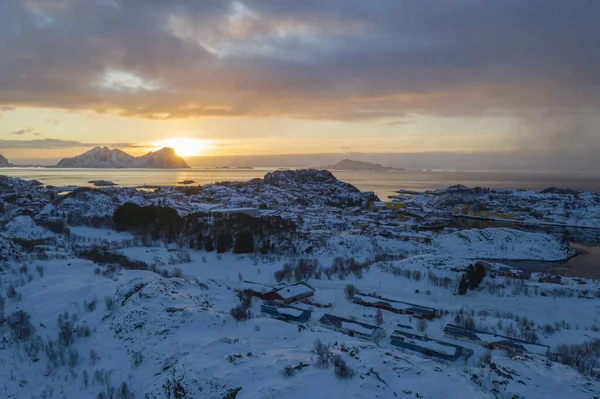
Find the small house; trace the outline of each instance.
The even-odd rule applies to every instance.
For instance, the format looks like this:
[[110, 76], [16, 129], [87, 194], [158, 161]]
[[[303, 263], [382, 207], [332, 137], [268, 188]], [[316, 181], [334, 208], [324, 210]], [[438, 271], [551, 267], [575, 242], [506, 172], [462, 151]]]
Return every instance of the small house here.
[[383, 328], [354, 320], [347, 319], [329, 314], [325, 314], [320, 320], [320, 324], [324, 327], [330, 329], [341, 332], [350, 336], [372, 341], [377, 342], [385, 337], [386, 333]]
[[352, 298], [352, 302], [367, 307], [373, 307], [399, 314], [405, 314], [414, 316], [415, 318], [433, 320], [440, 312], [436, 309], [409, 303], [382, 297], [378, 297], [373, 295], [369, 295], [361, 293], [357, 293]]
[[290, 285], [282, 285], [278, 288], [275, 288], [271, 291], [263, 294], [262, 297], [264, 300], [271, 301], [280, 301], [286, 304], [288, 304], [312, 297], [315, 293], [315, 289], [306, 283], [304, 282], [294, 284]]
[[305, 323], [309, 321], [311, 317], [311, 313], [309, 310], [303, 309], [297, 307], [289, 306], [284, 305], [280, 306], [272, 302], [267, 302], [261, 305], [261, 311], [262, 313], [279, 320], [290, 322]]
[[437, 340], [403, 331], [397, 330], [393, 332], [390, 338], [390, 343], [395, 346], [421, 353], [425, 355], [440, 358], [446, 360], [454, 361], [461, 357], [468, 358], [473, 354], [473, 351], [467, 348], [461, 346], [438, 340]]

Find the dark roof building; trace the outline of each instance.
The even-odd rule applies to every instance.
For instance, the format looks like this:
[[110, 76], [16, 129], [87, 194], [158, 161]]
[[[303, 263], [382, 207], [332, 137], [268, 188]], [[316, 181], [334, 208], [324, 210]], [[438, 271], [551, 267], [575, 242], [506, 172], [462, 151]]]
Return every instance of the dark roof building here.
[[516, 354], [532, 353], [546, 355], [550, 347], [546, 345], [534, 343], [510, 337], [483, 331], [467, 329], [463, 327], [449, 324], [443, 330], [446, 337], [458, 340], [473, 342], [490, 349], [504, 349]]
[[378, 341], [386, 336], [385, 330], [383, 328], [365, 323], [336, 316], [329, 314], [325, 314], [320, 320], [320, 324], [324, 327], [337, 331], [342, 332], [348, 335], [377, 342]]
[[373, 307], [399, 314], [405, 314], [412, 315], [417, 318], [429, 319], [430, 320], [435, 318], [440, 313], [437, 309], [409, 303], [387, 298], [361, 293], [357, 293], [352, 297], [352, 301], [357, 304], [367, 307]]
[[261, 305], [261, 312], [279, 320], [287, 321], [291, 321], [300, 323], [304, 323], [309, 321], [311, 317], [311, 312], [307, 310], [296, 307], [283, 305], [279, 306], [272, 302], [267, 302]]
[[454, 361], [461, 357], [468, 358], [473, 354], [473, 351], [467, 348], [457, 345], [406, 332], [404, 331], [397, 330], [390, 336], [390, 343], [395, 346], [415, 351], [425, 355], [439, 358], [447, 360]]

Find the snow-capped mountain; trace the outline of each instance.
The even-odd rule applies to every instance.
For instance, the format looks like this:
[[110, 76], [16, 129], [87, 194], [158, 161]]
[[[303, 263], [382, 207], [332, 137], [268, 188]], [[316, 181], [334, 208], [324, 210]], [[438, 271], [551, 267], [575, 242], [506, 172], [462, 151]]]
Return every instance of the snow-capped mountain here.
[[133, 167], [134, 157], [116, 148], [112, 150], [105, 146], [106, 147], [96, 147], [76, 157], [62, 159], [56, 166], [58, 167], [73, 168], [114, 168]]
[[119, 149], [110, 149], [106, 147], [96, 147], [76, 157], [62, 159], [56, 166], [63, 168], [189, 168], [186, 162], [180, 157], [170, 148], [164, 148], [155, 152], [151, 152], [140, 157], [135, 157], [126, 153]]
[[134, 162], [134, 167], [145, 168], [189, 168], [189, 167], [184, 159], [177, 155], [174, 149], [166, 147], [154, 152], [151, 152], [135, 159]]
[[0, 154], [0, 167], [8, 167], [12, 166], [12, 164], [8, 162], [8, 160]]

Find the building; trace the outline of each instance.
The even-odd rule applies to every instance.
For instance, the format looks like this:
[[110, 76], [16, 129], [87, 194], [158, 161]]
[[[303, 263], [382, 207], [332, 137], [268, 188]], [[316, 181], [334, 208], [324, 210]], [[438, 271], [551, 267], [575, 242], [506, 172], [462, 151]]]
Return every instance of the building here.
[[502, 276], [507, 277], [524, 280], [530, 280], [532, 275], [532, 271], [520, 270], [514, 269], [506, 267], [500, 267], [497, 272], [492, 276]]
[[352, 298], [352, 302], [363, 306], [376, 308], [389, 311], [394, 313], [411, 315], [420, 319], [433, 319], [439, 315], [439, 311], [436, 309], [391, 299], [361, 293], [357, 293]]
[[550, 347], [546, 345], [533, 343], [526, 341], [498, 334], [476, 330], [467, 329], [463, 327], [449, 324], [444, 327], [444, 335], [448, 338], [476, 343], [489, 349], [503, 349], [515, 354], [525, 354], [530, 353], [543, 355], [547, 355]]
[[336, 316], [330, 314], [326, 314], [320, 319], [320, 323], [323, 327], [341, 332], [350, 336], [372, 341], [377, 342], [385, 337], [386, 333], [383, 328], [365, 323]]
[[248, 207], [246, 208], [224, 208], [212, 209], [211, 211], [212, 213], [227, 214], [245, 214], [249, 216], [256, 217], [258, 217], [260, 214], [259, 208], [252, 208]]
[[305, 282], [296, 283], [296, 284], [288, 285], [282, 284], [276, 287], [272, 290], [261, 295], [261, 298], [267, 301], [279, 301], [288, 304], [312, 297], [316, 290]]
[[263, 299], [263, 295], [269, 292], [273, 291], [274, 287], [267, 285], [256, 283], [249, 281], [243, 281], [240, 289], [245, 295], [257, 297]]
[[296, 307], [283, 305], [284, 306], [278, 306], [272, 302], [267, 302], [261, 305], [261, 311], [262, 313], [279, 320], [290, 322], [305, 323], [309, 321], [311, 317], [311, 312], [307, 310]]
[[390, 343], [395, 346], [415, 351], [425, 355], [440, 358], [446, 360], [454, 361], [461, 357], [467, 359], [473, 354], [472, 350], [461, 346], [438, 340], [437, 340], [403, 331], [397, 330], [393, 332], [390, 338]]
[[397, 202], [393, 201], [395, 202], [386, 202], [385, 205], [385, 209], [392, 210], [396, 210], [405, 209], [406, 207], [407, 206], [403, 203], [401, 202]]

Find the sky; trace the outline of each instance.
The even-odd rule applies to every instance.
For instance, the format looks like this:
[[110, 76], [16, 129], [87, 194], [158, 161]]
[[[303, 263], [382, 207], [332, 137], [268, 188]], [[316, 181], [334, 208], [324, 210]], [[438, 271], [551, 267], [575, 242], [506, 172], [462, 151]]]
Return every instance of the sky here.
[[387, 154], [448, 152], [466, 155], [493, 153], [561, 159], [561, 166], [575, 160], [583, 168], [600, 166], [596, 156], [600, 147], [600, 2], [592, 0], [418, 0], [300, 0], [202, 0], [0, 0], [0, 153], [11, 160], [54, 160], [80, 153], [97, 145], [118, 147], [136, 156], [168, 145], [184, 156], [234, 156], [290, 154], [355, 153]]

